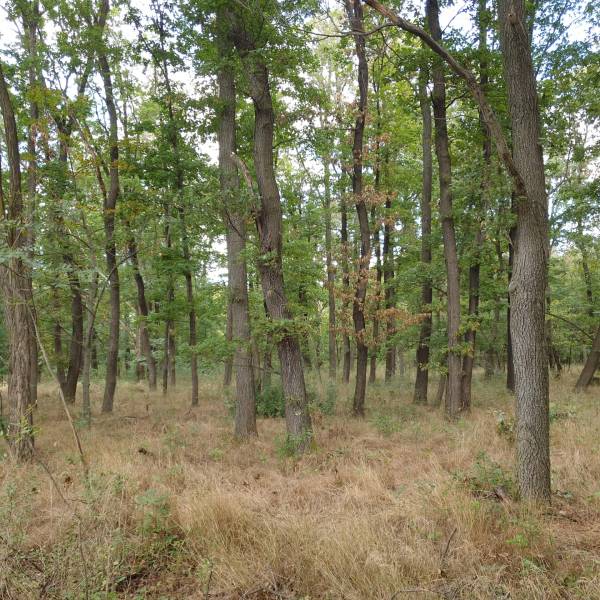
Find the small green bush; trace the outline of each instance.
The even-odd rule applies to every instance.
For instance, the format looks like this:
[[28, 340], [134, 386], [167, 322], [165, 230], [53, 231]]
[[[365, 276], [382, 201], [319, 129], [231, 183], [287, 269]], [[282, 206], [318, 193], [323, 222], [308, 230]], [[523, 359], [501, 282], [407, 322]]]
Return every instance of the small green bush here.
[[256, 407], [257, 417], [273, 418], [282, 417], [285, 415], [285, 402], [282, 388], [278, 385], [272, 385], [265, 388], [257, 395]]

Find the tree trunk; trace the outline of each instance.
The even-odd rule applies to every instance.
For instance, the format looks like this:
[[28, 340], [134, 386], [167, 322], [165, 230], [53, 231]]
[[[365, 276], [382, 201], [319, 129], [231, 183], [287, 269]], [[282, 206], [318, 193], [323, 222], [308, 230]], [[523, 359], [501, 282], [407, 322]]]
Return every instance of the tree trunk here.
[[330, 380], [335, 382], [337, 374], [336, 319], [335, 286], [335, 270], [333, 265], [332, 248], [332, 229], [331, 206], [331, 197], [330, 156], [326, 156], [323, 161], [324, 171], [325, 222], [325, 237], [326, 259], [328, 302], [328, 371]]
[[349, 335], [347, 329], [348, 325], [345, 318], [348, 312], [350, 304], [349, 300], [350, 296], [350, 279], [349, 256], [348, 219], [346, 197], [342, 192], [340, 209], [341, 215], [341, 249], [342, 255], [343, 287], [344, 327], [342, 342], [343, 364], [342, 381], [349, 384], [352, 359], [352, 355]]
[[[475, 229], [473, 253], [469, 270], [468, 327], [464, 337], [467, 347], [467, 351], [463, 359], [461, 392], [462, 396], [462, 410], [470, 410], [471, 402], [472, 375], [476, 351], [476, 334], [478, 327], [480, 272], [481, 253], [484, 239], [482, 224], [488, 199], [490, 183], [490, 169], [492, 146], [490, 134], [480, 110], [479, 118], [483, 139], [482, 147], [483, 159], [479, 201], [475, 207]], [[480, 82], [481, 89], [485, 92], [489, 82], [487, 55], [488, 48], [487, 41], [487, 0], [479, 0], [478, 6], [479, 44], [478, 51], [480, 56], [479, 60]]]
[[[443, 63], [436, 59], [432, 68], [433, 89], [432, 100], [435, 123], [435, 145], [438, 162], [440, 193], [439, 209], [441, 218], [447, 282], [448, 381], [445, 402], [446, 415], [450, 418], [456, 418], [462, 409], [461, 383], [462, 379], [462, 362], [459, 343], [460, 317], [460, 298], [459, 271], [452, 203], [452, 177], [446, 114], [446, 89]], [[426, 7], [428, 25], [434, 40], [440, 41], [442, 36], [439, 20], [439, 6], [437, 0], [427, 0]]]
[[540, 131], [537, 92], [529, 38], [526, 29], [524, 0], [500, 0], [498, 6], [501, 45], [505, 79], [507, 84], [509, 113], [512, 127], [513, 159], [524, 183], [526, 195], [518, 194], [516, 249], [511, 282], [509, 288], [511, 303], [511, 333], [514, 353], [516, 408], [517, 481], [521, 495], [525, 500], [550, 501], [549, 406], [549, 390], [545, 328], [545, 305], [549, 248], [548, 231], [548, 205], [546, 193], [542, 147], [539, 140]]
[[[28, 149], [27, 184], [27, 203], [26, 212], [28, 224], [28, 238], [27, 243], [29, 258], [32, 260], [35, 240], [35, 220], [37, 209], [37, 187], [38, 183], [37, 162], [36, 132], [38, 127], [39, 111], [37, 87], [39, 83], [37, 72], [40, 68], [38, 54], [38, 32], [40, 16], [39, 4], [38, 0], [33, 0], [30, 7], [23, 10], [23, 24], [25, 32], [25, 45], [29, 60], [28, 73], [28, 80], [30, 100], [29, 111], [30, 123], [28, 127], [27, 145]], [[35, 331], [34, 312], [30, 311], [29, 337], [31, 366], [30, 381], [31, 392], [30, 401], [33, 406], [37, 403], [38, 370], [38, 346]]]
[[264, 297], [270, 318], [278, 325], [277, 341], [282, 383], [285, 400], [286, 426], [288, 435], [296, 450], [301, 451], [307, 449], [312, 437], [311, 419], [309, 415], [300, 345], [296, 333], [287, 325], [292, 318], [285, 294], [282, 264], [282, 210], [279, 191], [275, 177], [273, 159], [274, 113], [267, 67], [259, 52], [252, 52], [257, 49], [247, 30], [234, 13], [229, 12], [234, 22], [233, 40], [246, 66], [255, 113], [254, 134], [254, 163], [260, 198], [260, 209], [257, 215], [257, 225], [260, 248], [260, 258], [258, 263]]
[[89, 427], [91, 424], [91, 404], [90, 393], [91, 371], [93, 354], [92, 352], [94, 337], [94, 326], [98, 280], [98, 273], [94, 272], [88, 293], [87, 308], [87, 328], [84, 341], [83, 352], [82, 385], [82, 419]]
[[[105, 94], [105, 101], [109, 118], [109, 189], [104, 201], [103, 216], [105, 236], [105, 248], [109, 285], [110, 312], [109, 337], [107, 347], [106, 378], [102, 406], [102, 413], [112, 412], [117, 379], [120, 323], [120, 291], [115, 236], [115, 216], [117, 200], [120, 194], [119, 175], [118, 118], [114, 98], [111, 71], [103, 40], [99, 41], [97, 53]], [[109, 0], [102, 0], [98, 21], [102, 32], [104, 29], [109, 9]]]
[[354, 36], [358, 67], [358, 86], [359, 90], [357, 111], [354, 128], [352, 184], [354, 201], [356, 206], [360, 232], [360, 254], [353, 306], [353, 318], [357, 350], [356, 376], [353, 403], [353, 416], [364, 416], [367, 378], [368, 349], [366, 338], [365, 306], [369, 273], [369, 265], [371, 253], [371, 237], [368, 214], [363, 191], [363, 142], [367, 108], [368, 80], [368, 66], [366, 55], [362, 4], [360, 0], [346, 0], [345, 5], [351, 31], [358, 32]]
[[419, 76], [419, 100], [423, 125], [422, 130], [422, 143], [423, 177], [421, 201], [421, 260], [424, 272], [421, 290], [421, 311], [424, 315], [420, 328], [419, 340], [416, 353], [416, 374], [414, 394], [414, 403], [427, 404], [430, 346], [430, 341], [432, 326], [431, 306], [433, 298], [433, 294], [429, 272], [432, 258], [431, 245], [431, 230], [432, 214], [431, 207], [433, 168], [431, 139], [432, 135], [432, 124], [430, 103], [427, 89], [428, 75], [427, 69], [421, 65]]
[[139, 328], [140, 332], [140, 341], [141, 351], [145, 359], [148, 373], [148, 384], [150, 390], [156, 390], [157, 382], [157, 374], [156, 361], [153, 354], [151, 344], [147, 323], [149, 312], [145, 291], [145, 286], [142, 274], [140, 269], [137, 245], [135, 239], [130, 229], [129, 245], [129, 249], [137, 292], [137, 306], [140, 318]]
[[600, 326], [599, 324], [592, 346], [590, 353], [588, 355], [581, 373], [578, 379], [575, 387], [576, 391], [582, 391], [590, 384], [597, 369], [600, 364]]
[[[32, 371], [38, 368], [32, 361], [31, 341], [33, 321], [32, 289], [31, 272], [21, 254], [27, 250], [28, 232], [23, 203], [18, 135], [13, 106], [4, 76], [3, 66], [0, 62], [0, 109], [2, 113], [9, 169], [9, 191], [5, 226], [7, 231], [5, 243], [11, 254], [5, 264], [0, 264], [0, 283], [4, 305], [4, 319], [8, 335], [9, 349], [8, 382], [8, 422], [6, 437], [12, 455], [19, 461], [31, 459], [34, 451], [32, 385]], [[5, 219], [4, 212], [1, 217]]]
[[[251, 342], [245, 249], [246, 245], [246, 225], [247, 211], [241, 203], [239, 177], [233, 157], [236, 152], [236, 93], [234, 73], [226, 61], [233, 50], [231, 39], [222, 31], [220, 38], [220, 50], [222, 62], [218, 75], [219, 91], [219, 99], [222, 105], [218, 133], [220, 182], [227, 232], [229, 308], [228, 320], [231, 324], [231, 338], [235, 345], [235, 352], [233, 359], [236, 381], [235, 424], [235, 437], [242, 438], [257, 435], [254, 374], [252, 364]], [[220, 26], [225, 26], [221, 21], [223, 15], [219, 14]]]

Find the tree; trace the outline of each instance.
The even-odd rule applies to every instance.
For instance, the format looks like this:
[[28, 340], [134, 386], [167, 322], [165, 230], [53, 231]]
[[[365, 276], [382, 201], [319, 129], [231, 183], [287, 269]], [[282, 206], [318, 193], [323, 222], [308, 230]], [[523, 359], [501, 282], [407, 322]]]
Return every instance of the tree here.
[[257, 435], [254, 374], [252, 364], [246, 258], [246, 229], [247, 211], [242, 203], [239, 178], [235, 161], [236, 157], [236, 97], [235, 76], [232, 64], [233, 44], [227, 27], [226, 16], [220, 11], [218, 15], [220, 62], [218, 78], [221, 107], [218, 136], [219, 144], [219, 157], [220, 185], [223, 198], [223, 212], [227, 230], [227, 240], [229, 311], [228, 319], [231, 323], [231, 339], [235, 344], [235, 351], [232, 364], [236, 379], [235, 435], [239, 438]]
[[291, 316], [286, 299], [282, 269], [282, 216], [280, 196], [273, 165], [273, 142], [275, 117], [270, 89], [268, 69], [251, 34], [256, 28], [255, 24], [243, 22], [237, 13], [228, 10], [228, 18], [231, 24], [231, 33], [235, 46], [247, 72], [254, 109], [254, 140], [253, 155], [260, 200], [260, 207], [256, 219], [260, 248], [258, 264], [265, 304], [270, 318], [277, 326], [276, 332], [283, 390], [285, 398], [285, 415], [288, 435], [299, 451], [306, 449], [312, 436], [300, 346], [297, 336], [292, 327]]
[[0, 278], [4, 307], [4, 321], [8, 331], [9, 351], [8, 388], [9, 416], [6, 436], [13, 456], [18, 460], [30, 460], [34, 451], [32, 387], [32, 372], [38, 367], [32, 363], [31, 339], [34, 326], [33, 315], [31, 271], [27, 261], [28, 226], [25, 213], [21, 185], [21, 172], [18, 133], [13, 104], [5, 77], [3, 66], [0, 62], [0, 109], [2, 113], [9, 167], [9, 192], [6, 206], [1, 206], [1, 216], [7, 230], [5, 242], [10, 255], [0, 265]]
[[346, 10], [350, 27], [354, 34], [355, 45], [358, 62], [358, 102], [354, 128], [354, 135], [352, 153], [353, 158], [352, 175], [352, 189], [360, 230], [360, 253], [357, 279], [352, 310], [357, 350], [357, 358], [355, 388], [353, 402], [353, 415], [364, 416], [364, 410], [367, 380], [368, 349], [366, 337], [365, 305], [369, 275], [369, 264], [371, 256], [371, 235], [368, 215], [363, 187], [363, 143], [367, 109], [368, 81], [368, 65], [366, 57], [362, 4], [359, 0], [346, 0]]
[[[445, 409], [448, 417], [454, 418], [462, 411], [462, 361], [459, 343], [459, 336], [461, 316], [460, 297], [460, 281], [455, 229], [452, 204], [452, 173], [446, 113], [446, 87], [443, 63], [436, 59], [432, 69], [433, 90], [432, 101], [435, 129], [435, 147], [438, 165], [440, 196], [439, 205], [442, 227], [447, 286], [447, 327], [448, 347], [447, 364], [448, 370], [447, 389], [445, 397]], [[437, 0], [427, 0], [426, 7], [427, 21], [433, 40], [440, 42], [442, 34], [439, 22], [439, 6]]]

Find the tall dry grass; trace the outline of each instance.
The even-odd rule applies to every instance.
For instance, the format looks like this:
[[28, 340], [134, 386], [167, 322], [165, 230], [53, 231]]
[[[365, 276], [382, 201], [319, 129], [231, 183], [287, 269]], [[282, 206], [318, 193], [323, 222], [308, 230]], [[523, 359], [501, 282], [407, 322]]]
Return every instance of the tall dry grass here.
[[[366, 420], [353, 420], [344, 400], [350, 391], [338, 386], [336, 415], [315, 414], [316, 444], [312, 451], [298, 460], [285, 455], [282, 420], [260, 420], [258, 439], [243, 445], [235, 442], [223, 391], [210, 381], [203, 381], [200, 408], [190, 410], [185, 388], [165, 398], [149, 395], [142, 385], [120, 383], [113, 416], [95, 415], [92, 429], [78, 429], [91, 469], [85, 481], [66, 420], [52, 386], [42, 386], [36, 418], [36, 463], [18, 467], [6, 457], [0, 464], [0, 598], [20, 600], [32, 598], [159, 598], [163, 599], [214, 598], [396, 599], [409, 598], [519, 599], [600, 598], [600, 531], [599, 390], [575, 397], [572, 391], [574, 375], [552, 382], [552, 471], [554, 495], [551, 509], [526, 508], [515, 501], [512, 481], [511, 402], [500, 381], [476, 381], [473, 413], [456, 423], [447, 423], [438, 410], [411, 406], [412, 381], [407, 377], [387, 386], [380, 384], [370, 387]], [[99, 408], [100, 387], [94, 397]]]

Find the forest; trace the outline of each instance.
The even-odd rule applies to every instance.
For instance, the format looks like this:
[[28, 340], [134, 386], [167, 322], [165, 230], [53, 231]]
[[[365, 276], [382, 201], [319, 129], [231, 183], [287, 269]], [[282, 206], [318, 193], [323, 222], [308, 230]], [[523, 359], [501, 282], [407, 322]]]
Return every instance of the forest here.
[[0, 599], [254, 599], [600, 599], [600, 6], [593, 0], [153, 0], [2, 0], [0, 16]]

